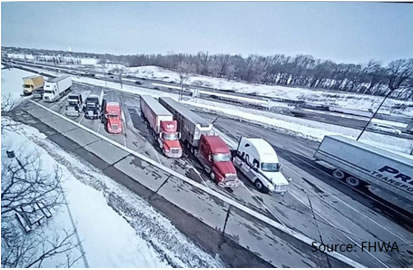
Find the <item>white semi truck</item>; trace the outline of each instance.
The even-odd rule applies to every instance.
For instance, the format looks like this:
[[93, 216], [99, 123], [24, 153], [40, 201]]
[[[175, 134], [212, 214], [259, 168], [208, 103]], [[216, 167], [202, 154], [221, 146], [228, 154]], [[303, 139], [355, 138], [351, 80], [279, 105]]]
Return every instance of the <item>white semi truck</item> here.
[[61, 97], [68, 91], [69, 91], [72, 86], [72, 81], [70, 76], [67, 75], [58, 77], [46, 82], [44, 86], [43, 100], [49, 102], [53, 102], [57, 100]]
[[254, 185], [258, 190], [265, 193], [272, 192], [284, 194], [288, 189], [289, 183], [280, 170], [281, 166], [279, 162], [278, 157], [274, 149], [268, 142], [261, 138], [250, 138], [242, 137], [239, 141], [235, 156], [233, 160], [235, 165]]
[[363, 143], [338, 135], [333, 136], [325, 136], [314, 155], [315, 159], [328, 164], [322, 164], [332, 169], [332, 174], [334, 178], [346, 181], [350, 186], [357, 187], [364, 185], [370, 186], [384, 191], [392, 196], [398, 197], [403, 203], [399, 203], [398, 206], [413, 214], [413, 157], [402, 154], [398, 154]]

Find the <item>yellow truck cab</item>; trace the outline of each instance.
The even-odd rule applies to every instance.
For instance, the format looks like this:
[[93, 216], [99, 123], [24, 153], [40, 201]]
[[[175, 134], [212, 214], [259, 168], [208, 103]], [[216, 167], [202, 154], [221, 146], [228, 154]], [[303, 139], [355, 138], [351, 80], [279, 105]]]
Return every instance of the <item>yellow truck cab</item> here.
[[26, 95], [31, 95], [35, 90], [43, 88], [45, 82], [43, 76], [37, 75], [32, 75], [34, 76], [24, 77], [23, 80], [23, 94]]

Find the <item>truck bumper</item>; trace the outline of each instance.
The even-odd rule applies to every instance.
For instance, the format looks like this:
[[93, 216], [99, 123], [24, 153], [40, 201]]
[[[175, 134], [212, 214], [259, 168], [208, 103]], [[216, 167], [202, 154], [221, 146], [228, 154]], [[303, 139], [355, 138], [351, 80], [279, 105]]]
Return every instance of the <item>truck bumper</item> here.
[[182, 155], [182, 151], [180, 151], [177, 153], [173, 153], [170, 151], [171, 152], [166, 152], [164, 153], [166, 157], [167, 156], [169, 158], [180, 158]]

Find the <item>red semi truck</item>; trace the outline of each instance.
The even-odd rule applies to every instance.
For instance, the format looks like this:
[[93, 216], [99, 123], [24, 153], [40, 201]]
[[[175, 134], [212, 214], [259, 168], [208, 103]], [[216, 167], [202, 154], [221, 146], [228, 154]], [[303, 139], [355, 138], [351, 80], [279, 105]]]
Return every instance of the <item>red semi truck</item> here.
[[165, 156], [173, 158], [180, 158], [182, 155], [182, 148], [179, 141], [180, 137], [180, 133], [177, 130], [177, 121], [173, 119], [173, 115], [166, 109], [156, 100], [151, 96], [145, 95], [141, 95], [140, 102], [141, 114], [146, 120], [162, 151]]
[[122, 116], [120, 105], [118, 102], [107, 102], [105, 105], [104, 113], [104, 117], [103, 118], [106, 128], [106, 129], [109, 133], [118, 134], [122, 132], [122, 119], [121, 114]]
[[212, 123], [206, 120], [171, 98], [167, 97], [158, 98], [160, 103], [173, 114], [179, 125], [179, 130], [181, 133], [181, 140], [200, 162], [203, 166], [205, 170], [214, 181], [221, 187], [234, 187], [239, 186], [240, 182], [237, 176], [236, 171], [231, 158], [231, 153], [228, 147], [222, 139], [214, 134]]

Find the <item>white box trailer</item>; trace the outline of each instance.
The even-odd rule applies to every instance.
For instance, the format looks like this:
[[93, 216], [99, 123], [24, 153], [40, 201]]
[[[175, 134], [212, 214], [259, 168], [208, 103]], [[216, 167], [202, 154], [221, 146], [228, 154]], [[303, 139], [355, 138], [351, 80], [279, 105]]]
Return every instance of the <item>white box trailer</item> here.
[[407, 201], [406, 205], [399, 205], [405, 209], [409, 204], [411, 208], [407, 211], [413, 213], [413, 157], [402, 154], [398, 154], [363, 143], [338, 135], [332, 136], [325, 136], [314, 155], [315, 159], [320, 160], [327, 163], [333, 167], [332, 173], [335, 178], [346, 181], [350, 185], [356, 187], [365, 184], [384, 190], [402, 199]]
[[148, 121], [149, 125], [154, 132], [158, 135], [161, 130], [161, 121], [173, 121], [173, 115], [156, 100], [151, 96], [141, 95], [140, 100], [140, 107], [144, 117]]
[[69, 91], [72, 86], [72, 81], [70, 76], [67, 75], [58, 77], [46, 82], [44, 86], [43, 100], [48, 102], [52, 102], [57, 100], [61, 97], [68, 91]]

